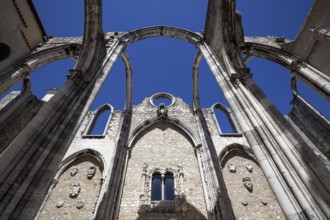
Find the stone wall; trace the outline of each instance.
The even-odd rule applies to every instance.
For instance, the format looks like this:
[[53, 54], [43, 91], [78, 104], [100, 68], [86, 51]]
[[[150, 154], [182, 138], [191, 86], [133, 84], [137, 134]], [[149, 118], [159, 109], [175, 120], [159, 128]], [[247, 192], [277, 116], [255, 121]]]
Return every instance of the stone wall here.
[[119, 111], [112, 112], [110, 121], [106, 131], [105, 135], [85, 135], [89, 125], [90, 125], [93, 118], [93, 113], [90, 111], [83, 121], [70, 147], [65, 155], [63, 160], [70, 157], [75, 154], [88, 149], [94, 150], [100, 154], [104, 160], [104, 165], [107, 172], [111, 168], [116, 150], [116, 143], [122, 117], [122, 113]]
[[328, 119], [318, 113], [308, 104], [299, 97], [295, 97], [293, 101], [293, 105], [292, 109], [288, 115], [290, 118], [304, 133], [319, 149], [329, 160], [330, 158], [330, 135], [329, 137], [330, 129], [330, 125]]
[[[234, 212], [236, 219], [240, 219], [244, 220], [251, 219], [286, 219], [283, 214], [279, 205], [264, 175], [262, 171], [255, 161], [245, 153], [239, 150], [233, 150], [224, 158], [223, 165], [223, 175]], [[244, 184], [249, 184], [248, 179], [252, 185], [252, 189], [248, 189]], [[235, 166], [235, 170], [229, 171], [234, 168], [229, 165]]]
[[[175, 120], [170, 122], [165, 118], [151, 122], [155, 123], [142, 129], [128, 148], [129, 158], [126, 171], [121, 200], [116, 202], [120, 205], [118, 220], [146, 219], [171, 219], [176, 220], [207, 219], [209, 213], [207, 211], [201, 176], [200, 169], [193, 142], [188, 135], [174, 121], [178, 120], [194, 132], [198, 137], [199, 132], [195, 115], [190, 106], [183, 102], [180, 98], [176, 98], [173, 105], [167, 107], [167, 115]], [[102, 175], [99, 171], [92, 181], [86, 180], [86, 167], [91, 165], [86, 161], [75, 162], [75, 165], [70, 165], [63, 174], [47, 200], [38, 218], [43, 219], [52, 214], [54, 219], [67, 218], [76, 218], [89, 219], [93, 214], [94, 206], [98, 204], [97, 197], [101, 197], [108, 189], [104, 188], [111, 178], [120, 178], [112, 175], [112, 167], [116, 160], [125, 158], [114, 158], [122, 117], [122, 111], [114, 111], [105, 134], [100, 136], [86, 135], [86, 131], [91, 123], [94, 113], [90, 112], [83, 121], [70, 147], [63, 160], [67, 160], [78, 153], [89, 149], [98, 153], [104, 161], [104, 186], [99, 185]], [[211, 109], [202, 109], [213, 142], [215, 146], [217, 155], [225, 155], [221, 165], [224, 179], [236, 219], [284, 219], [284, 216], [270, 187], [262, 171], [254, 160], [243, 151], [250, 149], [243, 133], [231, 134], [220, 134], [212, 113]], [[151, 201], [151, 195], [152, 175], [155, 170], [165, 173], [169, 171], [173, 173], [175, 185], [175, 199], [171, 201]], [[131, 134], [140, 126], [150, 119], [157, 117], [158, 107], [153, 106], [147, 97], [143, 102], [133, 108]], [[80, 173], [81, 193], [75, 198], [70, 198], [69, 194], [73, 183], [69, 171], [74, 167], [84, 171]], [[253, 185], [253, 190], [249, 191], [244, 185], [243, 178], [249, 177]], [[235, 164], [237, 172], [233, 173], [227, 169], [230, 163]], [[93, 183], [94, 189], [98, 188], [99, 196], [93, 189], [85, 190], [88, 183]], [[87, 207], [77, 208], [77, 202], [83, 199]], [[236, 145], [242, 146], [242, 151], [228, 147]], [[253, 169], [250, 173], [246, 168], [247, 164], [251, 165]], [[65, 201], [61, 207], [57, 207], [61, 200]], [[90, 200], [85, 200], [86, 195]]]
[[24, 128], [32, 119], [36, 114], [42, 105], [42, 102], [38, 99], [31, 93], [24, 97], [24, 99], [18, 108], [11, 108], [15, 101], [18, 101], [19, 92], [15, 91], [8, 95], [0, 101], [0, 115], [6, 113], [6, 117], [0, 124], [0, 155], [4, 152], [8, 146], [19, 134]]
[[[201, 219], [206, 219], [207, 214], [206, 211], [204, 197], [197, 160], [193, 147], [186, 137], [179, 132], [170, 124], [157, 124], [140, 138], [132, 149], [131, 156], [128, 163], [127, 171], [120, 210], [119, 219], [123, 220], [136, 219]], [[140, 194], [141, 194], [143, 181], [142, 177], [144, 164], [148, 164], [148, 171], [157, 168], [161, 169], [172, 168], [177, 169], [178, 165], [181, 165], [184, 173], [182, 188], [186, 196], [187, 212], [177, 212], [156, 211], [150, 210], [139, 214]]]
[[[100, 190], [102, 182], [102, 167], [94, 157], [90, 155], [85, 155], [76, 160], [66, 168], [59, 178], [46, 201], [38, 217], [39, 220], [60, 219], [77, 219], [81, 220], [85, 219], [89, 219], [93, 216], [96, 203]], [[88, 173], [92, 166], [95, 168], [95, 174], [88, 177]], [[74, 186], [78, 190], [74, 194]]]
[[[137, 219], [207, 219], [207, 214], [200, 172], [196, 155], [193, 145], [187, 134], [183, 132], [180, 128], [168, 122], [165, 119], [158, 122], [140, 133], [137, 139], [130, 148], [131, 149], [123, 191], [119, 214], [119, 219], [124, 220]], [[175, 187], [175, 201], [151, 201], [151, 182], [153, 170], [172, 170], [174, 175]], [[175, 98], [175, 103], [171, 106], [167, 107], [168, 116], [176, 118], [186, 125], [194, 132], [198, 135], [198, 129], [195, 117], [191, 108], [179, 98]], [[153, 106], [149, 101], [148, 97], [141, 103], [133, 108], [131, 131], [147, 120], [156, 116], [158, 107]]]

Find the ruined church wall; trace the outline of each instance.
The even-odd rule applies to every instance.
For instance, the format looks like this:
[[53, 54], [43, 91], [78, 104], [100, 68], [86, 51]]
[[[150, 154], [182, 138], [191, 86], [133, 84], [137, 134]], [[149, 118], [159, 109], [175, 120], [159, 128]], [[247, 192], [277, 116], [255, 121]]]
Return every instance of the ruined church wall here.
[[[187, 139], [174, 128], [165, 124], [156, 125], [150, 131], [142, 136], [133, 147], [128, 164], [122, 199], [120, 209], [119, 220], [142, 219], [197, 219], [206, 219], [207, 214], [206, 211], [203, 191], [197, 159], [192, 145]], [[155, 168], [163, 169], [170, 168], [177, 170], [180, 164], [183, 170], [183, 182], [180, 189], [176, 185], [176, 190], [181, 190], [186, 196], [187, 211], [174, 212], [172, 211], [167, 212], [160, 207], [156, 207], [148, 211], [139, 210], [141, 202], [139, 197], [143, 191], [143, 184], [148, 184], [150, 190], [151, 182], [144, 183], [142, 177], [144, 164], [147, 164], [149, 171]], [[179, 178], [176, 174], [174, 178]], [[147, 200], [145, 203], [148, 204]]]
[[[128, 146], [131, 148], [130, 157], [128, 163], [119, 214], [119, 219], [123, 220], [138, 219], [207, 219], [207, 214], [200, 172], [196, 155], [192, 141], [189, 138], [182, 130], [164, 120], [157, 123], [148, 128], [140, 134], [133, 146]], [[152, 172], [155, 169], [164, 170], [168, 169], [173, 171], [175, 184], [175, 190], [176, 200], [163, 205], [167, 202], [154, 203], [150, 201]], [[167, 107], [167, 113], [170, 117], [178, 119], [188, 127], [198, 136], [198, 129], [195, 116], [191, 107], [185, 103], [179, 98], [175, 98], [174, 104]], [[131, 128], [131, 132], [141, 124], [147, 120], [156, 116], [158, 107], [153, 106], [150, 102], [148, 97], [140, 104], [133, 107], [133, 111]], [[185, 198], [181, 197], [184, 193]]]
[[[285, 219], [284, 215], [278, 203], [276, 198], [255, 158], [249, 145], [243, 134], [239, 131], [239, 127], [237, 127], [238, 131], [234, 134], [220, 133], [217, 123], [219, 123], [221, 128], [221, 121], [217, 122], [211, 109], [203, 109], [203, 113], [215, 147], [218, 155], [220, 165], [222, 169], [222, 173], [234, 213], [235, 217], [238, 219]], [[249, 180], [252, 184], [252, 189], [248, 190], [244, 185]], [[230, 172], [229, 165], [233, 165], [235, 167], [235, 171]], [[248, 165], [253, 168], [249, 171], [247, 168]]]

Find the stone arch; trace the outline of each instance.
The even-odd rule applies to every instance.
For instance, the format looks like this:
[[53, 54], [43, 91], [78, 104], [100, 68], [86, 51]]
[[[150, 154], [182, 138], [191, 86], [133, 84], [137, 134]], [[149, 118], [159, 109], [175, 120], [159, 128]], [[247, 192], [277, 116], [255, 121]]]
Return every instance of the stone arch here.
[[215, 114], [215, 110], [217, 109], [223, 113], [226, 117], [229, 125], [231, 126], [232, 133], [238, 133], [239, 131], [238, 126], [235, 121], [232, 114], [231, 110], [224, 105], [220, 103], [214, 103], [216, 104], [212, 105], [211, 110], [213, 114], [214, 118], [217, 123], [218, 129], [221, 134], [225, 134], [227, 132], [223, 132], [221, 128], [220, 123], [217, 118]]
[[242, 44], [240, 48], [242, 53], [248, 54], [244, 61], [247, 61], [250, 57], [255, 56], [263, 58], [274, 62], [279, 64], [287, 69], [326, 99], [330, 101], [330, 78], [312, 66], [307, 63], [303, 62], [298, 56], [289, 52], [285, 50], [285, 44], [289, 42], [289, 40], [280, 38], [258, 37], [246, 37], [244, 44]]
[[104, 172], [104, 161], [99, 152], [89, 149], [85, 149], [70, 156], [64, 160], [51, 185], [47, 195], [38, 213], [37, 218], [40, 219], [48, 219], [50, 215], [59, 219], [68, 217], [67, 214], [76, 219], [89, 219], [93, 217], [96, 208], [99, 201], [99, 196], [102, 186], [103, 188]]
[[[182, 122], [170, 116], [160, 117], [156, 116], [145, 121], [138, 125], [131, 133], [128, 143], [128, 149], [129, 153], [126, 159], [122, 195], [120, 203], [119, 219], [124, 218], [131, 218], [132, 214], [138, 213], [139, 218], [145, 219], [153, 213], [160, 218], [166, 218], [170, 212], [175, 217], [179, 217], [184, 213], [187, 219], [194, 219], [194, 212], [187, 208], [190, 203], [192, 207], [200, 207], [203, 218], [199, 219], [206, 219], [207, 211], [206, 212], [202, 179], [200, 173], [200, 165], [198, 162], [198, 154], [196, 150], [201, 145], [198, 136]], [[152, 177], [155, 172], [161, 177], [162, 181], [162, 199], [158, 201], [159, 195], [159, 191], [157, 191], [157, 200], [152, 200]], [[166, 173], [170, 174], [173, 178], [173, 185], [168, 185], [170, 190], [173, 190], [174, 194], [170, 193], [174, 198], [167, 200], [165, 194], [164, 176], [166, 180]], [[126, 206], [133, 203], [138, 205]], [[194, 188], [190, 187], [193, 183]]]
[[236, 152], [240, 152], [251, 158], [257, 165], [258, 163], [256, 157], [253, 155], [252, 150], [252, 149], [247, 146], [242, 145], [237, 143], [233, 143], [227, 146], [220, 152], [219, 156], [219, 160], [222, 168], [223, 168], [225, 163], [228, 156]]
[[97, 160], [98, 160], [101, 166], [101, 167], [103, 171], [106, 163], [101, 153], [93, 149], [87, 148], [82, 150], [81, 150], [72, 154], [73, 155], [66, 156], [59, 166], [60, 168], [55, 177], [56, 180], [58, 176], [62, 174], [64, 169], [65, 169], [74, 161], [78, 158], [85, 155], [89, 155], [93, 157]]
[[135, 30], [127, 33], [121, 36], [119, 39], [126, 45], [145, 39], [153, 37], [164, 36], [183, 40], [197, 46], [202, 41], [203, 37], [201, 34], [198, 34], [191, 31], [175, 27], [167, 26], [154, 26], [152, 27], [148, 27]]
[[[2, 94], [15, 85], [27, 75], [38, 69], [43, 66], [62, 59], [72, 58], [78, 56], [83, 45], [79, 42], [72, 41], [69, 39], [60, 43], [54, 43], [56, 46], [44, 44], [44, 48], [40, 48], [39, 50], [27, 57], [22, 60], [19, 65], [14, 68], [9, 69], [0, 74], [4, 76], [4, 78], [0, 84], [0, 95]], [[120, 55], [124, 63], [126, 71], [126, 105], [126, 109], [130, 109], [132, 101], [132, 88], [131, 84], [132, 80], [132, 70], [130, 61], [127, 54], [123, 51], [121, 51]], [[56, 42], [56, 38], [53, 39]]]
[[[111, 119], [114, 109], [111, 105], [106, 103], [97, 108], [95, 111], [91, 112], [92, 116], [85, 130], [85, 136], [103, 136], [105, 135]], [[99, 116], [106, 111], [108, 111], [110, 112], [105, 124], [102, 134], [93, 134], [92, 130], [93, 132], [94, 127], [99, 119]]]
[[[247, 216], [252, 216], [253, 219], [285, 219], [281, 209], [273, 192], [268, 183], [267, 179], [262, 171], [256, 158], [252, 153], [251, 149], [239, 144], [233, 143], [222, 150], [219, 156], [223, 177], [234, 212], [236, 218], [238, 219]], [[258, 213], [254, 212], [258, 209]]]
[[22, 79], [27, 75], [41, 67], [50, 63], [55, 62], [59, 60], [68, 58], [76, 56], [82, 45], [78, 44], [69, 42], [64, 44], [60, 45], [53, 46], [49, 48], [42, 49], [21, 60], [19, 65], [5, 71], [0, 74], [4, 76], [0, 84], [0, 95], [6, 91], [18, 83]]
[[173, 117], [169, 116], [165, 119], [158, 117], [154, 117], [147, 120], [143, 122], [134, 129], [129, 136], [128, 141], [128, 149], [131, 150], [138, 138], [149, 128], [159, 123], [164, 123], [164, 122], [174, 126], [175, 127], [184, 134], [193, 145], [195, 149], [198, 149], [201, 145], [201, 141], [197, 134], [190, 128], [184, 123], [178, 119], [177, 119]]

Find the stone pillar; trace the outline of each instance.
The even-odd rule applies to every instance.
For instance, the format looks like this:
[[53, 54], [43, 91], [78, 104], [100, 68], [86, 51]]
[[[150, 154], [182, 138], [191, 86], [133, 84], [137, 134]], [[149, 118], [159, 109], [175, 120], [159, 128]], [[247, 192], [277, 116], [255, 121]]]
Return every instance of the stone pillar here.
[[23, 217], [29, 220], [36, 213], [46, 193], [47, 188], [56, 171], [57, 167], [70, 143], [81, 121], [84, 116], [102, 84], [98, 78], [105, 78], [111, 67], [114, 61], [109, 59], [119, 55], [119, 51], [114, 48], [110, 49], [107, 56], [100, 69], [97, 70], [90, 81], [85, 81], [78, 76], [71, 77], [66, 83], [48, 103], [42, 107], [36, 116], [11, 144], [9, 149], [6, 153], [5, 159], [1, 161], [1, 174], [0, 179], [1, 189], [0, 194], [1, 198], [0, 209], [1, 216], [6, 218], [13, 217]]
[[[239, 80], [231, 79], [230, 76], [214, 54], [206, 44], [202, 44], [200, 48], [216, 79], [240, 125], [244, 134], [248, 141], [263, 171], [268, 178], [270, 185], [276, 196], [281, 207], [287, 218], [298, 219], [306, 219], [305, 213], [312, 218], [318, 216], [322, 219], [322, 214], [310, 207], [306, 209], [304, 206], [304, 213], [300, 207], [301, 204], [297, 202], [296, 197], [291, 190], [295, 181], [287, 182], [287, 178], [292, 179], [291, 174], [287, 173], [287, 169], [280, 162], [282, 161], [281, 154], [279, 155], [274, 149], [273, 137], [269, 135], [266, 131], [261, 119], [251, 103], [247, 101], [246, 93], [243, 92]], [[224, 59], [226, 62], [230, 62], [225, 53], [223, 53]]]
[[[40, 100], [31, 93], [30, 88], [30, 82], [28, 78], [24, 80], [24, 84], [21, 92], [19, 92], [8, 102], [0, 109], [0, 135], [1, 133], [0, 140], [0, 161], [4, 159], [5, 155], [3, 153], [9, 145], [16, 137], [25, 127], [32, 119], [37, 113], [43, 104]], [[9, 95], [13, 96], [12, 93], [5, 97], [8, 97]]]
[[[298, 134], [294, 130], [268, 99], [258, 86], [254, 83], [253, 79], [249, 77], [244, 80], [245, 85], [250, 89], [243, 88], [243, 84], [240, 85], [247, 95], [249, 100], [254, 103], [254, 107], [264, 124], [268, 129], [276, 141], [279, 148], [277, 151], [282, 152], [288, 160], [288, 162], [282, 161], [295, 170], [291, 172], [297, 173], [295, 182], [302, 182], [299, 184], [304, 184], [307, 189], [301, 189], [300, 191], [304, 192], [306, 203], [308, 200], [311, 205], [317, 207], [313, 209], [319, 209], [311, 197], [314, 197], [319, 204], [324, 213], [330, 213], [330, 198], [329, 189], [330, 185], [329, 170], [327, 170], [314, 153], [304, 142]], [[322, 178], [318, 177], [325, 176]], [[307, 159], [310, 161], [305, 161]], [[299, 188], [298, 186], [294, 188]]]

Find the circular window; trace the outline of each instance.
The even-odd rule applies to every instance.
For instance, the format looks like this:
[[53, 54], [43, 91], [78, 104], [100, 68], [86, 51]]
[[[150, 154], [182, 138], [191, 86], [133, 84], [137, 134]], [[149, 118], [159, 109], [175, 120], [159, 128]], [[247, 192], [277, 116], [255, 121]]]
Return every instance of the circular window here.
[[5, 44], [0, 42], [0, 61], [4, 60], [5, 59], [9, 56], [10, 52], [10, 50], [9, 46]]
[[168, 93], [157, 93], [150, 97], [150, 102], [153, 106], [157, 107], [162, 103], [166, 106], [168, 107], [173, 105], [175, 101], [175, 100], [174, 96]]

